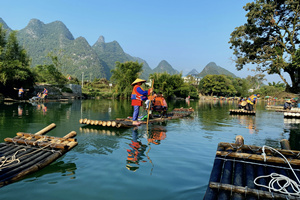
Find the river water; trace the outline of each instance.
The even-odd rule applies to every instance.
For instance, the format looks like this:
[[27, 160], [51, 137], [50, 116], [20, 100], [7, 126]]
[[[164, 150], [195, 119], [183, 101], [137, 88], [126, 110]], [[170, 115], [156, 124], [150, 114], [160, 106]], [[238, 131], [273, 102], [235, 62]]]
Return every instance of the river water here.
[[243, 135], [246, 144], [260, 146], [265, 145], [280, 148], [280, 139], [288, 139], [293, 149], [299, 149], [300, 127], [299, 121], [285, 120], [282, 112], [277, 112], [265, 110], [265, 103], [260, 101], [256, 107], [257, 116], [229, 116], [229, 109], [236, 108], [236, 103], [231, 101], [192, 101], [188, 102], [182, 101], [169, 102], [169, 109], [177, 107], [192, 107], [196, 110], [191, 117], [169, 121], [164, 123], [146, 126], [142, 125], [137, 128], [121, 129], [87, 127], [79, 123], [79, 119], [84, 118], [103, 120], [128, 117], [133, 112], [129, 101], [105, 100], [76, 100], [76, 101], [60, 103], [56, 102], [49, 102], [42, 104], [18, 103], [0, 103], [0, 141], [7, 137], [14, 137], [17, 132], [35, 133], [53, 122], [57, 127], [51, 131], [47, 135], [62, 137], [73, 130], [77, 132], [78, 145], [70, 151], [50, 165], [37, 172], [27, 176], [21, 180], [0, 188], [0, 199], [42, 199], [46, 200], [61, 199], [71, 199], [75, 200], [90, 199], [126, 199], [130, 200], [141, 199], [145, 200], [162, 199], [203, 199], [208, 183], [214, 160], [217, 147], [219, 142], [234, 142], [237, 135]]

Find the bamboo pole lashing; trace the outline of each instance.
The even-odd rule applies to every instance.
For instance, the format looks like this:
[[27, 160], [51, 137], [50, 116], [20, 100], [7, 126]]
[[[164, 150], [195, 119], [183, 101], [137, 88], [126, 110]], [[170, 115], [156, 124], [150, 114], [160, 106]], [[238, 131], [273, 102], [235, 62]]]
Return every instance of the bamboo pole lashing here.
[[[72, 141], [76, 141], [76, 139], [72, 137], [75, 137], [77, 132], [73, 131], [71, 132], [62, 138], [59, 137], [49, 136], [36, 135], [28, 133], [20, 133], [22, 132], [17, 133], [17, 136], [22, 136], [22, 139], [26, 140], [30, 140], [29, 139], [27, 139], [31, 137], [36, 139], [37, 140], [41, 139], [44, 140], [49, 140], [56, 139]], [[16, 137], [13, 139], [21, 139], [21, 138], [16, 138]]]
[[[37, 145], [43, 147], [44, 147], [49, 145], [49, 142], [42, 142], [38, 143], [35, 141], [27, 141], [19, 139], [5, 138], [4, 141], [7, 142], [22, 144], [35, 146]], [[54, 145], [50, 145], [51, 148], [66, 149], [67, 147], [66, 145], [56, 144], [52, 141], [53, 142], [49, 141]]]

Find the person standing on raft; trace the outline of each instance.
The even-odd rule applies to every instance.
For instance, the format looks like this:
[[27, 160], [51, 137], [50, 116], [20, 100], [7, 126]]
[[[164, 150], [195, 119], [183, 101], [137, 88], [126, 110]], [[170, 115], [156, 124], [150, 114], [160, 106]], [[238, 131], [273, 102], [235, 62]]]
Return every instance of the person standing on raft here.
[[131, 105], [133, 106], [134, 110], [132, 119], [133, 123], [133, 125], [140, 125], [140, 122], [137, 121], [139, 113], [139, 109], [141, 105], [142, 107], [142, 102], [147, 100], [147, 95], [150, 95], [152, 91], [151, 91], [152, 89], [147, 90], [143, 90], [142, 86], [141, 88], [142, 83], [144, 83], [147, 81], [142, 79], [137, 78], [131, 85], [133, 86], [133, 90], [131, 96]]

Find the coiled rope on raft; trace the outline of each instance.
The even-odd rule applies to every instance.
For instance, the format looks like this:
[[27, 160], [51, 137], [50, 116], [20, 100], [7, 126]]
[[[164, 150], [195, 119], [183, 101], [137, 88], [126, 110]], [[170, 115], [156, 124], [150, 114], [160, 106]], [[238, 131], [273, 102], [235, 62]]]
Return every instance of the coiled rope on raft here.
[[[263, 146], [262, 149], [262, 155], [264, 158], [265, 163], [266, 159], [265, 148], [269, 148], [269, 149], [274, 151], [283, 157], [283, 158], [289, 166], [293, 174], [296, 178], [297, 182], [284, 175], [276, 173], [272, 173], [268, 175], [260, 176], [259, 176], [254, 179], [254, 183], [255, 185], [269, 189], [269, 192], [274, 191], [291, 196], [291, 195], [295, 196], [300, 197], [300, 182], [295, 172], [290, 163], [286, 158], [285, 156], [275, 149], [271, 147], [267, 146]], [[270, 178], [269, 184], [268, 185], [264, 185], [257, 183], [257, 181], [262, 178]], [[292, 187], [293, 192], [289, 192], [287, 189], [288, 187]], [[278, 188], [280, 189], [276, 189], [276, 186], [280, 187]]]

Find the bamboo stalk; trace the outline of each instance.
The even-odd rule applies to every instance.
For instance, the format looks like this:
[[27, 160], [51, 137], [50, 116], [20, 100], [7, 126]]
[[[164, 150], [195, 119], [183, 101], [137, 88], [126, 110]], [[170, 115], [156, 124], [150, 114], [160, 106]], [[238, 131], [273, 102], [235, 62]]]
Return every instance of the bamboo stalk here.
[[106, 121], [102, 121], [102, 126], [106, 126], [107, 124], [107, 122]]
[[71, 131], [71, 132], [64, 136], [63, 139], [67, 139], [75, 137], [77, 134], [75, 131]]
[[[264, 161], [264, 157], [261, 155], [245, 153], [236, 153], [232, 152], [230, 153], [225, 151], [221, 152], [222, 151], [217, 151], [216, 155], [219, 156], [231, 157], [235, 158], [246, 159], [252, 160], [259, 161], [263, 162]], [[266, 156], [266, 161], [269, 162], [284, 164], [285, 164], [285, 161], [281, 158], [270, 156]], [[300, 160], [292, 159], [294, 160], [289, 160], [290, 164], [295, 165], [300, 165]]]
[[51, 130], [56, 127], [56, 124], [53, 123], [49, 125], [43, 129], [35, 133], [35, 135], [43, 135], [50, 131]]
[[80, 119], [79, 122], [81, 124], [83, 124], [83, 119]]
[[112, 121], [111, 124], [112, 127], [116, 127], [117, 123], [114, 121]]
[[86, 123], [88, 119], [86, 117], [83, 121], [83, 124], [87, 124]]
[[97, 121], [96, 119], [94, 122], [94, 125], [98, 125], [99, 123], [98, 119]]
[[94, 120], [91, 120], [90, 123], [90, 125], [94, 125]]
[[[260, 199], [262, 198], [275, 199], [284, 199], [286, 200], [286, 195], [275, 193], [268, 192], [255, 189], [246, 188], [244, 187], [231, 185], [229, 184], [225, 184], [214, 182], [210, 182], [209, 187], [212, 188], [220, 190], [232, 191], [233, 192], [239, 193], [245, 195], [252, 195]], [[289, 199], [294, 200], [298, 199], [296, 198], [298, 197], [289, 196]]]
[[107, 126], [111, 126], [111, 121], [107, 121], [107, 125], [106, 123]]

